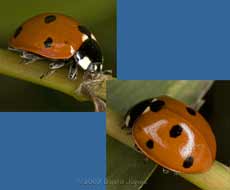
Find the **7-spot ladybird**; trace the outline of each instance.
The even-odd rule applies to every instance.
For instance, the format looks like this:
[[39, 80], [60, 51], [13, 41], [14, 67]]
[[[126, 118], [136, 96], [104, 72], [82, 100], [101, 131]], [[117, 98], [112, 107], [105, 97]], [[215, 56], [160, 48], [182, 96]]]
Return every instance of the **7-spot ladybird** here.
[[179, 173], [200, 173], [208, 170], [212, 165], [216, 155], [216, 142], [215, 137], [208, 123], [201, 114], [179, 101], [167, 96], [161, 96], [156, 98], [145, 100], [131, 108], [125, 116], [125, 127], [132, 129], [133, 138], [136, 145], [147, 157], [166, 168]]
[[64, 66], [68, 63], [70, 64], [68, 78], [73, 80], [77, 78], [78, 65], [84, 70], [90, 73], [98, 73], [102, 71], [102, 66], [103, 58], [100, 47], [93, 34], [84, 26], [79, 24], [74, 18], [57, 13], [44, 13], [33, 17], [24, 22], [22, 25], [17, 28], [14, 34], [9, 41], [9, 49], [15, 51], [21, 52], [21, 57], [25, 59], [29, 63], [33, 62], [39, 59], [43, 59], [45, 58], [51, 60], [51, 63], [49, 65], [50, 70], [53, 71]]

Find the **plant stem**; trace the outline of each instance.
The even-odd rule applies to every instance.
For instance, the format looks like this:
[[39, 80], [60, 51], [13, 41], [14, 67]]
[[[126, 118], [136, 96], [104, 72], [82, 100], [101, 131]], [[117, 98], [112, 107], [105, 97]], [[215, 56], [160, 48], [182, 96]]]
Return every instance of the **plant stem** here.
[[[0, 74], [6, 75], [12, 77], [31, 82], [37, 84], [60, 91], [64, 93], [73, 97], [79, 101], [84, 101], [90, 99], [86, 95], [76, 91], [84, 81], [83, 80], [83, 72], [79, 71], [77, 80], [70, 81], [67, 77], [67, 73], [68, 73], [67, 69], [60, 69], [56, 71], [53, 75], [46, 78], [40, 79], [40, 76], [48, 71], [48, 61], [37, 61], [33, 63], [27, 65], [23, 64], [19, 64], [22, 60], [18, 54], [7, 50], [0, 49]], [[105, 87], [106, 80], [99, 84], [95, 84], [92, 89], [94, 94], [98, 97], [105, 100], [106, 98], [106, 85]], [[110, 79], [113, 78], [109, 75], [106, 75], [105, 79]]]
[[122, 115], [116, 112], [115, 112], [109, 108], [107, 108], [106, 113], [106, 126], [107, 134], [115, 139], [128, 146], [136, 150], [134, 144], [132, 137], [132, 135], [127, 135], [128, 131], [122, 129], [121, 127], [123, 126], [124, 122]]
[[210, 170], [204, 173], [198, 174], [181, 174], [179, 175], [204, 190], [229, 190], [230, 188], [230, 168], [217, 161], [216, 160]]

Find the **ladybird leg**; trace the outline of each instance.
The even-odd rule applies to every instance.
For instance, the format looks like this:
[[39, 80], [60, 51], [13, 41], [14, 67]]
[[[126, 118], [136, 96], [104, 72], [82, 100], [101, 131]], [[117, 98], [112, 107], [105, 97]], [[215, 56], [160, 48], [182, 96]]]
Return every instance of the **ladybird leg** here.
[[101, 72], [102, 70], [102, 64], [99, 62], [93, 62], [92, 64], [91, 62], [87, 69], [87, 71], [92, 72]]
[[22, 51], [21, 58], [23, 58], [22, 62], [19, 63], [29, 64], [34, 62], [38, 60], [41, 60], [42, 58], [34, 54], [24, 51]]
[[92, 63], [95, 64], [96, 64], [98, 69], [97, 70], [97, 71], [99, 74], [112, 75], [112, 70], [111, 69], [103, 70], [103, 64], [100, 62], [96, 63]]
[[18, 52], [20, 52], [21, 54], [22, 50], [16, 49], [9, 46], [8, 49], [8, 50]]
[[70, 64], [69, 73], [68, 74], [68, 78], [71, 80], [75, 80], [77, 78], [78, 68], [78, 64], [75, 62], [74, 62]]
[[56, 72], [56, 70], [64, 66], [65, 66], [65, 62], [57, 61], [55, 62], [53, 62], [49, 64], [49, 68], [50, 70], [49, 71], [45, 73], [40, 76], [40, 79], [46, 78], [50, 76]]
[[40, 80], [41, 79], [47, 78], [52, 75], [56, 72], [55, 68], [54, 70], [50, 70], [40, 76]]
[[102, 71], [103, 74], [108, 75], [112, 75], [113, 74], [112, 70], [108, 70], [110, 69]]
[[65, 66], [65, 62], [53, 62], [49, 64], [49, 68], [52, 70], [58, 69], [64, 66]]
[[101, 62], [93, 62], [91, 63], [90, 63], [87, 69], [87, 72], [94, 73], [94, 74], [101, 73], [102, 73], [102, 70], [103, 66]]
[[95, 80], [100, 77], [101, 74], [103, 74], [102, 69], [102, 64], [99, 62], [92, 62], [94, 63], [90, 63], [86, 70], [86, 71], [83, 76], [83, 79], [86, 80]]

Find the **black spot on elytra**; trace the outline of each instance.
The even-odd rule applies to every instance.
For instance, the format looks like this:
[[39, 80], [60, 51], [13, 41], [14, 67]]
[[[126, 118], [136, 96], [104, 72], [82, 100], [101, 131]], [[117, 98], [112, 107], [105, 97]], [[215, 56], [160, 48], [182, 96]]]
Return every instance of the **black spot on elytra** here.
[[91, 33], [85, 26], [79, 25], [78, 28], [81, 33], [86, 34], [90, 39], [91, 37]]
[[160, 111], [165, 104], [165, 102], [161, 100], [157, 100], [153, 102], [152, 102], [150, 106], [150, 108], [152, 112], [156, 112]]
[[133, 124], [135, 121], [144, 111], [150, 104], [152, 100], [153, 99], [149, 99], [144, 101], [143, 101], [137, 104], [129, 110], [127, 114], [126, 113], [126, 118], [129, 114], [130, 118], [130, 119], [127, 127], [131, 128], [133, 125]]
[[190, 168], [193, 164], [194, 159], [192, 158], [194, 157], [190, 156], [186, 158], [183, 163], [183, 167], [186, 168]]
[[151, 149], [155, 146], [154, 145], [153, 139], [152, 141], [151, 139], [146, 142], [146, 146], [150, 149]]
[[44, 42], [44, 44], [46, 48], [50, 48], [52, 46], [52, 42], [53, 42], [52, 38], [48, 37]]
[[171, 129], [169, 133], [170, 135], [170, 137], [175, 138], [181, 135], [181, 134], [183, 130], [181, 126], [179, 125], [174, 125]]
[[44, 22], [47, 24], [52, 22], [56, 20], [56, 16], [54, 15], [49, 15], [44, 18]]
[[20, 34], [22, 30], [22, 26], [21, 26], [17, 28], [14, 34], [14, 38], [15, 38]]
[[186, 107], [186, 109], [190, 115], [196, 116], [194, 115], [196, 115], [196, 111], [189, 107]]

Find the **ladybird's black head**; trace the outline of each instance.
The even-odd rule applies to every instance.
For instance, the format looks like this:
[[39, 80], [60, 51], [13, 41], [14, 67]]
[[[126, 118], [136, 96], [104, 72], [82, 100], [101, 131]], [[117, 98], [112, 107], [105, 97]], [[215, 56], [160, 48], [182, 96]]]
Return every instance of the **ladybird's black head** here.
[[102, 71], [103, 56], [102, 55], [101, 49], [97, 42], [95, 37], [94, 36], [88, 28], [82, 25], [80, 25], [79, 24], [78, 29], [82, 34], [82, 40], [83, 40], [82, 44], [79, 49], [76, 53], [74, 57], [76, 61], [83, 69], [93, 73]]
[[94, 39], [90, 38], [83, 42], [79, 49], [74, 56], [75, 61], [82, 67], [82, 69], [86, 70], [93, 73], [102, 71], [103, 58], [100, 46], [98, 44]]

